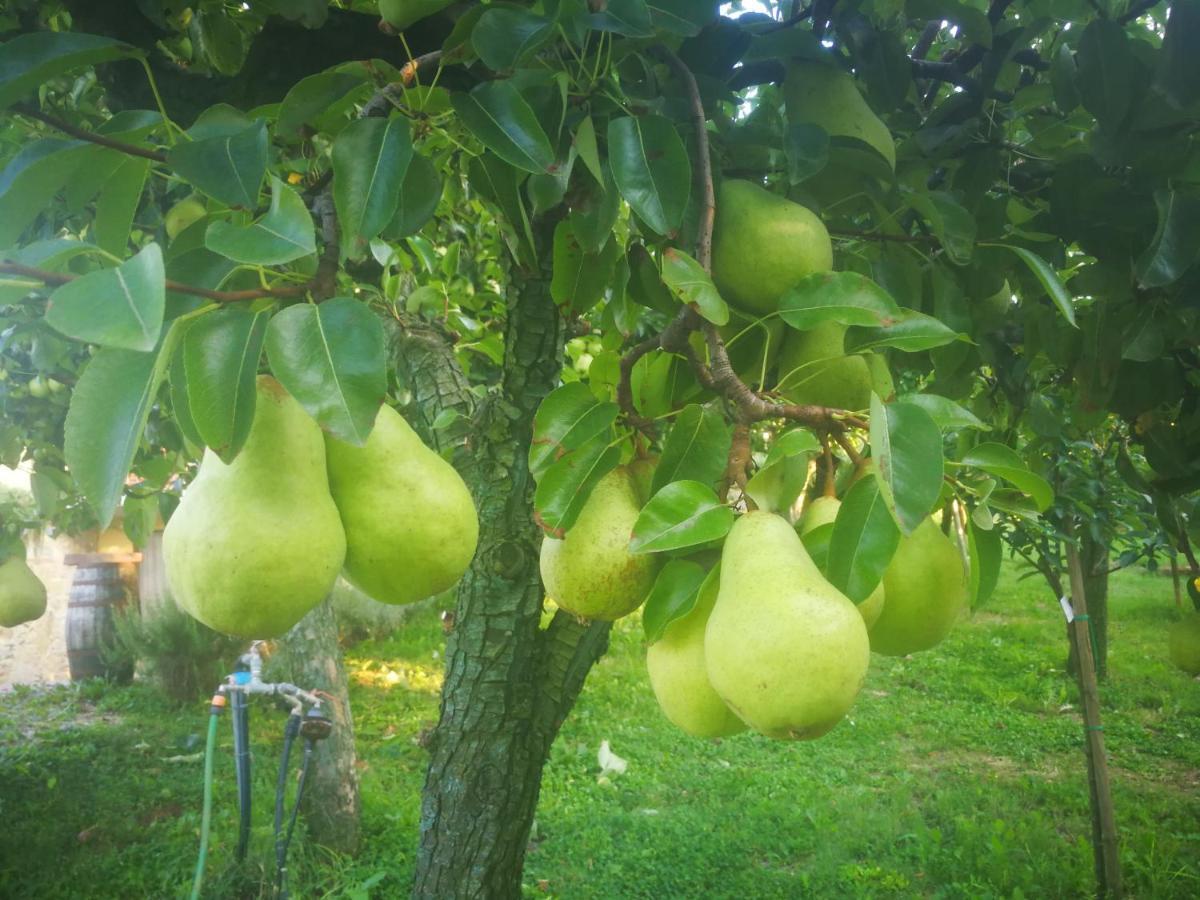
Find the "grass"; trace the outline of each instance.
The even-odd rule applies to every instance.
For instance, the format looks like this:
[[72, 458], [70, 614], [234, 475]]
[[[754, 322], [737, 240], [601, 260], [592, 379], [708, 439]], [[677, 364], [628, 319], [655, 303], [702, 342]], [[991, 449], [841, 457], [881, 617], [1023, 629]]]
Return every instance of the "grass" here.
[[[849, 719], [820, 741], [792, 745], [745, 734], [718, 742], [696, 741], [674, 730], [661, 716], [645, 679], [640, 622], [623, 621], [551, 754], [526, 870], [527, 894], [561, 898], [788, 897], [1086, 897], [1092, 876], [1087, 785], [1076, 693], [1061, 671], [1066, 649], [1061, 614], [1039, 585], [1006, 571], [996, 598], [932, 651], [906, 659], [873, 658], [871, 676]], [[144, 687], [88, 686], [17, 692], [0, 700], [0, 897], [169, 897], [185, 894], [196, 852], [203, 708], [178, 712]], [[1135, 572], [1113, 581], [1110, 680], [1101, 688], [1128, 895], [1145, 899], [1200, 896], [1200, 684], [1169, 667], [1165, 631], [1175, 615], [1169, 580]], [[356, 898], [402, 896], [411, 872], [424, 756], [416, 737], [436, 720], [442, 634], [433, 612], [414, 619], [388, 640], [361, 643], [349, 650], [362, 769], [365, 850], [355, 861], [330, 856], [298, 840], [293, 855], [293, 895]], [[229, 731], [223, 725], [208, 896], [257, 896], [269, 866], [269, 810], [282, 715], [255, 708], [256, 828], [252, 863], [240, 871], [230, 863], [236, 829]], [[630, 765], [621, 775], [600, 777], [595, 753], [603, 739]]]

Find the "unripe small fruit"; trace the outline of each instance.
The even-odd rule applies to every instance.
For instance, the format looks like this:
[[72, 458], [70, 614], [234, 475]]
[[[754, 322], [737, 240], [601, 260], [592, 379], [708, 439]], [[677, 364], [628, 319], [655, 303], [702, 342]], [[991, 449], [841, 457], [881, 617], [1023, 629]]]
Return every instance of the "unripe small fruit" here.
[[587, 373], [594, 359], [592, 353], [584, 352], [579, 356], [575, 362], [574, 367], [577, 372], [582, 375]]
[[197, 197], [189, 197], [173, 205], [165, 215], [164, 220], [165, 229], [169, 239], [173, 240], [189, 226], [207, 214], [204, 204]]
[[28, 388], [30, 396], [39, 399], [45, 398], [49, 395], [50, 389], [46, 379], [40, 375], [36, 375], [28, 382]]

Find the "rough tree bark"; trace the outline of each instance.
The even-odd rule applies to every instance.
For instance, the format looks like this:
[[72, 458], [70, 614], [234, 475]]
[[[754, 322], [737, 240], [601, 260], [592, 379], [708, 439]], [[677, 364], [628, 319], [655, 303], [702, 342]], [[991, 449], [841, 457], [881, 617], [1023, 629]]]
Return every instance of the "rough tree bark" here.
[[[1080, 535], [1080, 559], [1084, 575], [1084, 588], [1087, 599], [1089, 622], [1093, 636], [1094, 660], [1097, 678], [1104, 679], [1107, 675], [1107, 653], [1108, 643], [1107, 632], [1108, 610], [1109, 570], [1110, 555], [1108, 547], [1094, 539], [1085, 529]], [[1068, 674], [1073, 678], [1078, 676], [1078, 664], [1075, 644], [1071, 642], [1067, 666]]]
[[[584, 624], [560, 612], [545, 630], [539, 628], [543, 597], [537, 565], [541, 535], [532, 518], [533, 483], [527, 465], [534, 413], [542, 398], [556, 386], [561, 368], [563, 324], [549, 294], [549, 271], [515, 272], [505, 328], [506, 350], [501, 386], [480, 403], [469, 428], [468, 446], [458, 459], [480, 513], [479, 551], [458, 590], [453, 629], [448, 640], [440, 720], [429, 741], [430, 760], [423, 794], [419, 849], [412, 895], [421, 898], [519, 898], [522, 868], [548, 750], [594, 662], [606, 650], [609, 627], [606, 623]], [[426, 417], [432, 420], [438, 404], [466, 408], [471, 404], [449, 347], [426, 333], [398, 342], [406, 376]], [[542, 259], [549, 260], [549, 228], [541, 228], [539, 236], [547, 240]]]
[[360, 804], [353, 723], [348, 694], [348, 683], [338, 642], [338, 628], [331, 601], [327, 598], [287, 633], [271, 659], [271, 677], [292, 682], [303, 688], [320, 692], [325, 698], [322, 711], [335, 723], [331, 736], [317, 743], [307, 778], [303, 811], [310, 838], [320, 845], [348, 854], [357, 853], [360, 839]]

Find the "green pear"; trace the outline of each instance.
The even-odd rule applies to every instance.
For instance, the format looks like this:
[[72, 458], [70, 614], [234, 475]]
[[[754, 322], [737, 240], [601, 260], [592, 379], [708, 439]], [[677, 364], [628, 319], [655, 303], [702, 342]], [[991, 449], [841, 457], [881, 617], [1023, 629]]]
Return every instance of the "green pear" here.
[[649, 646], [646, 661], [650, 683], [662, 711], [672, 723], [693, 736], [706, 738], [727, 736], [745, 730], [745, 725], [726, 705], [710, 684], [706, 670], [704, 649], [706, 625], [718, 594], [719, 576], [711, 572], [703, 584], [693, 609], [685, 615], [669, 623], [660, 639]]
[[798, 61], [789, 68], [783, 87], [786, 112], [789, 124], [810, 123], [820, 126], [832, 137], [841, 136], [856, 138], [875, 148], [895, 170], [895, 143], [888, 128], [871, 109], [857, 88], [853, 76], [834, 66], [814, 61]]
[[468, 488], [452, 465], [425, 445], [400, 414], [389, 406], [382, 406], [366, 444], [359, 448], [326, 435], [326, 448], [330, 489], [346, 532], [347, 549], [344, 573], [349, 582], [376, 600], [392, 604], [408, 604], [449, 589], [460, 579], [475, 555], [479, 530], [476, 509]]
[[794, 403], [815, 405], [854, 411], [868, 408], [873, 384], [872, 371], [863, 355], [845, 355], [844, 342], [847, 325], [827, 320], [806, 331], [792, 331], [785, 339], [780, 353], [778, 390]]
[[748, 313], [758, 316], [776, 312], [781, 295], [808, 274], [832, 269], [832, 247], [826, 227], [816, 215], [804, 207], [748, 181], [726, 179], [718, 188], [712, 250], [712, 273], [714, 281], [724, 299]]
[[379, 0], [379, 9], [381, 17], [390, 25], [397, 30], [404, 30], [419, 21], [438, 12], [448, 6], [454, 0]]
[[164, 216], [165, 229], [169, 239], [173, 240], [190, 225], [207, 215], [207, 210], [203, 202], [197, 196], [190, 196], [173, 205]]
[[948, 634], [968, 600], [968, 584], [959, 550], [931, 517], [917, 527], [912, 534], [902, 537], [896, 551], [883, 576], [883, 583], [886, 599], [882, 613], [870, 632], [872, 650], [884, 655], [901, 656], [933, 647]]
[[40, 618], [45, 613], [47, 596], [45, 586], [29, 567], [24, 558], [23, 548], [11, 555], [0, 564], [0, 627], [11, 628]]
[[[804, 508], [797, 526], [799, 534], [803, 536], [821, 526], [835, 521], [842, 502], [834, 496], [822, 496], [809, 501]], [[885, 600], [885, 592], [882, 581], [867, 598], [855, 605], [868, 630], [872, 628], [882, 613]]]
[[186, 612], [213, 629], [238, 637], [260, 639], [280, 636], [327, 596], [344, 561], [346, 543], [343, 528], [328, 488], [324, 441], [317, 425], [281, 385], [270, 376], [257, 377], [255, 416], [246, 443], [231, 464], [224, 463], [210, 450], [206, 450], [198, 472], [164, 530], [163, 549], [166, 572], [174, 599]]
[[705, 660], [710, 683], [730, 708], [751, 727], [770, 737], [805, 739], [817, 738], [832, 729], [849, 710], [866, 674], [869, 658], [868, 632], [853, 604], [822, 577], [792, 526], [783, 517], [764, 511], [752, 511], [739, 518], [726, 538], [722, 554], [719, 594], [705, 631]]
[[1183, 671], [1191, 675], [1200, 675], [1200, 612], [1193, 612], [1171, 626], [1169, 634], [1169, 655], [1173, 664]]
[[634, 484], [639, 503], [643, 505], [650, 499], [652, 491], [652, 483], [655, 470], [659, 460], [658, 456], [654, 454], [643, 456], [636, 456], [626, 465]]
[[607, 474], [597, 483], [576, 520], [563, 539], [545, 538], [540, 551], [540, 571], [546, 591], [561, 607], [579, 617], [589, 619], [614, 620], [630, 613], [641, 604], [653, 585], [658, 563], [653, 554], [632, 554], [628, 548], [631, 532], [641, 507], [636, 480], [628, 467], [620, 466]]

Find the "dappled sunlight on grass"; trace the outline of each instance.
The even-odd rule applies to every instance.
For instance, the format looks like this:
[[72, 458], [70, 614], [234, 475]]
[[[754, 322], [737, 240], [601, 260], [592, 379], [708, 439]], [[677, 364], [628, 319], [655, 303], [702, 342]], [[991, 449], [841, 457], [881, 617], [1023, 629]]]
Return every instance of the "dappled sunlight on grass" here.
[[410, 691], [435, 695], [440, 692], [443, 680], [442, 668], [398, 659], [384, 660], [347, 656], [345, 662], [348, 675], [354, 683], [368, 687], [399, 688]]

